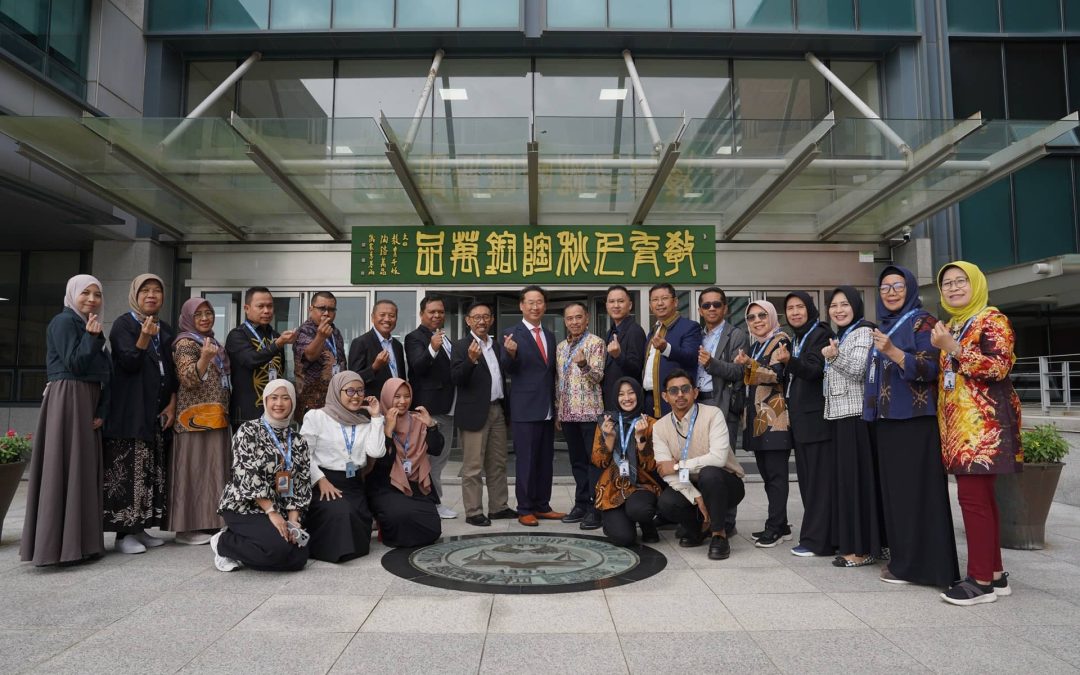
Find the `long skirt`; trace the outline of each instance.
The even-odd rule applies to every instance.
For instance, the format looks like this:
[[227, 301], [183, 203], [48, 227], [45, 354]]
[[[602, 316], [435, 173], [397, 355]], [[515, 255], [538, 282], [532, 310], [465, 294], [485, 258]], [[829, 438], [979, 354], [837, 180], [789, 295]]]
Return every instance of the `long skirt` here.
[[801, 498], [804, 506], [804, 512], [801, 524], [799, 544], [819, 556], [832, 556], [836, 548], [836, 459], [833, 440], [795, 444], [795, 458]]
[[304, 523], [311, 537], [309, 544], [311, 558], [334, 563], [339, 563], [369, 554], [372, 525], [372, 516], [368, 506], [363, 479], [359, 474], [352, 478], [347, 478], [344, 471], [321, 470], [333, 486], [342, 492], [342, 497], [331, 500], [321, 500], [319, 487], [313, 487], [311, 500]]
[[307, 562], [309, 555], [308, 547], [300, 547], [285, 540], [275, 528], [266, 514], [243, 514], [227, 511], [222, 514], [228, 529], [221, 533], [217, 549], [218, 554], [233, 559], [254, 570], [273, 571], [297, 571], [303, 569]]
[[368, 495], [369, 505], [376, 521], [378, 521], [383, 542], [386, 546], [403, 548], [430, 545], [441, 536], [441, 522], [437, 509], [436, 494], [433, 488], [429, 495], [425, 495], [420, 491], [417, 483], [412, 482], [412, 496], [408, 496], [393, 487], [379, 486]]
[[91, 428], [101, 394], [100, 383], [58, 379], [49, 384], [44, 395], [33, 445], [24, 525], [20, 549], [21, 560], [41, 565], [78, 561], [103, 554], [102, 448], [100, 431]]
[[836, 508], [836, 522], [837, 548], [840, 554], [871, 555], [880, 558], [883, 544], [880, 524], [882, 517], [879, 508], [879, 489], [871, 445], [869, 427], [861, 417], [853, 416], [829, 421], [835, 453]]
[[217, 512], [222, 493], [231, 471], [231, 439], [230, 430], [226, 428], [209, 431], [184, 431], [176, 434], [171, 455], [168, 518], [169, 529], [176, 532], [184, 532], [200, 530], [219, 530], [223, 522]]
[[935, 416], [920, 416], [906, 420], [880, 420], [875, 423], [885, 521], [891, 556], [888, 569], [895, 577], [914, 583], [945, 588], [960, 578], [946, 476], [942, 463], [938, 423]]
[[104, 529], [111, 532], [130, 533], [161, 525], [164, 521], [166, 504], [166, 449], [164, 436], [159, 431], [152, 442], [148, 442], [137, 438], [105, 439], [103, 443], [104, 467]]

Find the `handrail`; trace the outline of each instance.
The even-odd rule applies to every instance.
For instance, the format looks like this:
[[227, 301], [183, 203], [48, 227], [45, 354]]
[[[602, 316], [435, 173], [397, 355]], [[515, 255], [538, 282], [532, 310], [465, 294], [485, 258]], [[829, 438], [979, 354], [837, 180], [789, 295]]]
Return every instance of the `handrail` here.
[[1038, 400], [1040, 407], [1045, 414], [1057, 409], [1072, 411], [1073, 387], [1072, 373], [1076, 372], [1080, 373], [1080, 354], [1062, 354], [1018, 358], [1010, 374], [1010, 378], [1022, 402]]

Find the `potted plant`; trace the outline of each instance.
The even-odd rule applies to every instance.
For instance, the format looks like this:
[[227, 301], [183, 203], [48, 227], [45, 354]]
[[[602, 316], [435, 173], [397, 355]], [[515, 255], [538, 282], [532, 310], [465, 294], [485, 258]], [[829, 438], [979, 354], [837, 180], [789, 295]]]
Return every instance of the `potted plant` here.
[[1025, 550], [1041, 549], [1045, 548], [1045, 525], [1064, 463], [1062, 461], [1071, 448], [1055, 424], [1046, 424], [1021, 432], [1021, 443], [1024, 456], [1023, 470], [1019, 473], [999, 475], [996, 482], [996, 494], [1001, 518], [1000, 523], [1001, 547]]
[[19, 436], [13, 429], [9, 429], [5, 436], [0, 437], [0, 537], [2, 537], [4, 519], [25, 470], [27, 461], [30, 455], [32, 440], [32, 435]]

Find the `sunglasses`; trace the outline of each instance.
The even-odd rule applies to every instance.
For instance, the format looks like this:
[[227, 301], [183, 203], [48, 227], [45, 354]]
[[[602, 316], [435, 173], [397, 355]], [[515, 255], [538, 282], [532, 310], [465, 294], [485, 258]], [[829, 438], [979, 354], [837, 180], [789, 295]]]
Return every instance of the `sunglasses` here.
[[717, 301], [715, 302], [704, 302], [699, 305], [701, 309], [709, 310], [710, 309], [720, 309], [724, 307], [725, 303]]
[[747, 314], [746, 316], [747, 320], [753, 321], [756, 320], [765, 320], [769, 318], [769, 314], [765, 312], [762, 312], [754, 314]]
[[685, 384], [680, 386], [673, 386], [669, 387], [664, 391], [670, 396], [675, 396], [679, 394], [687, 394], [691, 392], [694, 386], [690, 384]]
[[365, 390], [362, 388], [356, 388], [350, 387], [340, 390], [343, 392], [349, 397], [363, 396]]

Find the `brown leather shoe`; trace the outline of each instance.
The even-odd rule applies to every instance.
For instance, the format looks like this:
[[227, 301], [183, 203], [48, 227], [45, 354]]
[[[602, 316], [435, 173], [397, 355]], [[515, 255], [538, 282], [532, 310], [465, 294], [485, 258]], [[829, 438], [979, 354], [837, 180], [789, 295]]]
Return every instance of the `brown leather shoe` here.
[[524, 515], [519, 515], [517, 519], [520, 524], [524, 526], [535, 527], [539, 525], [539, 523], [536, 516], [531, 514], [522, 514]]
[[534, 514], [536, 518], [550, 520], [560, 520], [567, 515], [566, 513], [551, 511], [546, 512], [537, 512]]

